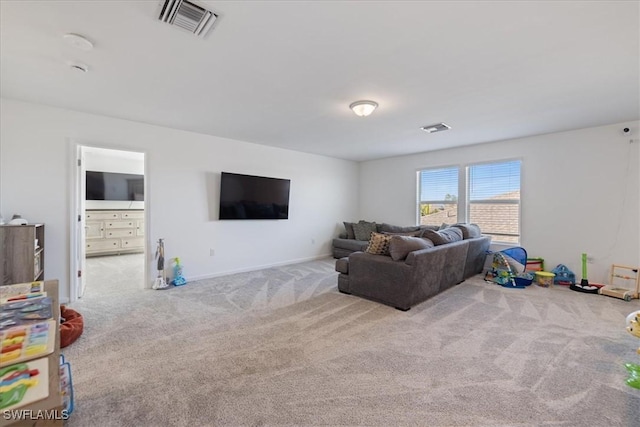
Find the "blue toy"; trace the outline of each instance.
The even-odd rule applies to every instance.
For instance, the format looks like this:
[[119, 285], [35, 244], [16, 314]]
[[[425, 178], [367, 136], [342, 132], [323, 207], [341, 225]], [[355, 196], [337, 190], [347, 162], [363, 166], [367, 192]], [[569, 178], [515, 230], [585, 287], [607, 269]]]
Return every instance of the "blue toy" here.
[[554, 284], [565, 285], [575, 285], [575, 275], [569, 268], [562, 264], [560, 264], [555, 268], [551, 272], [555, 274], [554, 280]]
[[494, 252], [491, 268], [487, 272], [485, 276], [485, 281], [494, 282], [504, 287], [522, 289], [531, 284], [533, 280], [533, 274], [524, 271], [527, 260], [527, 254], [525, 249], [521, 247], [512, 247], [498, 252]]
[[181, 263], [180, 264], [180, 259], [181, 258], [177, 257], [173, 259], [175, 263], [174, 270], [174, 278], [171, 283], [175, 286], [178, 286], [185, 285], [187, 282], [184, 276], [183, 275], [183, 267]]

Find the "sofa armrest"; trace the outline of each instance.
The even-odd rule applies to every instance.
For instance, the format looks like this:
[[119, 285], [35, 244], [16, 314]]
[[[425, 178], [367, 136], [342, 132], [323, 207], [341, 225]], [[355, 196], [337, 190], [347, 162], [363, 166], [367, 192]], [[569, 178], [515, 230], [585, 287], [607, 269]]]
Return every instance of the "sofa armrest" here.
[[445, 290], [454, 285], [463, 281], [469, 243], [463, 240], [413, 252], [411, 259], [407, 256], [407, 261], [412, 263], [413, 271], [413, 280], [429, 285], [429, 289], [423, 290], [427, 293], [431, 293], [434, 290], [430, 288], [437, 284], [437, 293]]
[[363, 252], [354, 252], [349, 257], [349, 269], [350, 291], [354, 294], [365, 297], [404, 309], [410, 307], [407, 303], [411, 290], [410, 276], [412, 268], [401, 261], [394, 261], [388, 256], [371, 254]]

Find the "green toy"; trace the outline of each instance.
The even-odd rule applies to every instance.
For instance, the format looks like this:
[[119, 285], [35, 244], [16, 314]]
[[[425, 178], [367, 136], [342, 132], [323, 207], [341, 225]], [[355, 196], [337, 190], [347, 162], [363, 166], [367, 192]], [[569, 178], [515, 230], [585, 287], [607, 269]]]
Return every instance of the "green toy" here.
[[[0, 369], [0, 409], [6, 408], [13, 405], [17, 404], [22, 401], [26, 393], [30, 387], [34, 386], [38, 383], [37, 379], [32, 378], [39, 374], [37, 370], [29, 370], [27, 363], [20, 363]], [[12, 375], [4, 376], [12, 372]]]
[[582, 253], [582, 277], [580, 285], [583, 287], [588, 286], [589, 286], [589, 283], [587, 277], [587, 255], [586, 253]]
[[[632, 363], [627, 363], [624, 365], [627, 370], [630, 376], [625, 380], [626, 384], [633, 388], [640, 389], [640, 365]], [[640, 338], [640, 311], [636, 311], [629, 314], [626, 319], [627, 325], [626, 330], [635, 337]], [[638, 348], [637, 353], [640, 354], [640, 348]]]

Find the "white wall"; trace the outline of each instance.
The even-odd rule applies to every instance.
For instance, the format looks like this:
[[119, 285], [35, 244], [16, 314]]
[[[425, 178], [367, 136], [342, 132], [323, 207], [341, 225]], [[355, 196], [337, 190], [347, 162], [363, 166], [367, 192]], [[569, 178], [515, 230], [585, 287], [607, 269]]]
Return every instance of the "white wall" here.
[[[88, 147], [83, 147], [83, 156], [85, 168], [88, 171], [110, 172], [132, 174], [144, 175], [144, 153]], [[85, 209], [118, 209], [122, 210], [131, 209], [144, 209], [144, 201], [124, 201], [102, 200], [85, 200]]]
[[[581, 253], [586, 252], [595, 262], [587, 267], [589, 281], [608, 284], [608, 272], [612, 263], [640, 266], [639, 151], [640, 122], [627, 123], [438, 151], [360, 163], [360, 214], [364, 218], [398, 224], [414, 224], [416, 220], [416, 171], [422, 168], [516, 158], [522, 159], [521, 214], [521, 244], [531, 256], [544, 257], [547, 270], [562, 262], [581, 278]], [[623, 127], [630, 127], [634, 133], [630, 136], [622, 134]], [[425, 145], [430, 137], [425, 136]]]
[[[157, 238], [165, 238], [166, 258], [181, 256], [187, 278], [198, 278], [321, 257], [330, 254], [330, 240], [339, 233], [342, 221], [357, 219], [358, 163], [139, 123], [10, 100], [2, 98], [0, 105], [0, 198], [4, 218], [18, 212], [32, 222], [38, 221], [46, 224], [46, 278], [60, 278], [63, 298], [68, 298], [71, 208], [71, 180], [76, 143], [100, 147], [138, 151], [146, 153], [149, 212], [148, 259], [153, 278], [153, 254]], [[220, 171], [287, 178], [291, 180], [290, 219], [281, 221], [221, 221], [217, 219]], [[216, 256], [208, 255], [213, 248]]]

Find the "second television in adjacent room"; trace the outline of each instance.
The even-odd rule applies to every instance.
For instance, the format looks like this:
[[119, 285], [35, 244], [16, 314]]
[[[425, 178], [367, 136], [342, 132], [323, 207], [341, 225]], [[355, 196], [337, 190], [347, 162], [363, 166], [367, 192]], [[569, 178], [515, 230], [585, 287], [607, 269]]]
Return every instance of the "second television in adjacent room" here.
[[266, 219], [288, 219], [290, 187], [290, 180], [284, 179], [221, 172], [219, 220], [243, 220]]

